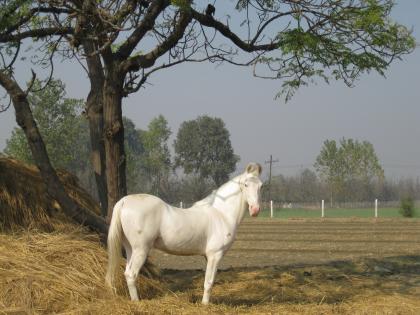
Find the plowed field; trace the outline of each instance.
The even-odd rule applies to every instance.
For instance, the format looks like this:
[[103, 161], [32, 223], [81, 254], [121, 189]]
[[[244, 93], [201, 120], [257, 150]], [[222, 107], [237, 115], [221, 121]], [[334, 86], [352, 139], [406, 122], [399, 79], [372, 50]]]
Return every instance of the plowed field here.
[[[320, 264], [340, 260], [351, 260], [359, 258], [381, 258], [395, 256], [420, 255], [420, 220], [392, 219], [300, 219], [290, 220], [272, 219], [246, 219], [239, 228], [236, 240], [231, 249], [227, 252], [220, 265], [221, 269], [243, 267], [281, 266], [294, 265]], [[205, 267], [205, 259], [201, 257], [173, 256], [153, 250], [152, 255], [153, 262], [162, 268], [175, 269], [200, 269]]]

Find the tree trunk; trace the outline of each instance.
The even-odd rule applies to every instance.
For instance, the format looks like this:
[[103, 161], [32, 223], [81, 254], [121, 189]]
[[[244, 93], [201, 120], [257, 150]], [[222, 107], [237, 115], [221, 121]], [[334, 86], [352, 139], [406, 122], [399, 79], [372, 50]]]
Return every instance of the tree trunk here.
[[123, 80], [117, 71], [108, 68], [108, 73], [104, 83], [103, 96], [104, 116], [105, 138], [106, 172], [108, 194], [108, 210], [107, 221], [109, 222], [111, 218], [114, 205], [120, 199], [127, 194], [126, 181], [126, 159], [124, 147], [124, 133], [122, 115], [122, 97], [121, 93]]
[[97, 107], [98, 102], [102, 102], [102, 95], [98, 98], [97, 92], [91, 92], [87, 99], [86, 107], [89, 124], [91, 148], [91, 157], [100, 204], [102, 216], [106, 217], [108, 209], [107, 189], [105, 165], [105, 149], [103, 137], [103, 132], [104, 128], [103, 119], [102, 104], [100, 105], [101, 109]]
[[9, 75], [0, 70], [0, 83], [6, 90], [12, 99], [12, 102], [15, 109], [17, 123], [21, 127], [25, 134], [36, 165], [39, 169], [47, 188], [47, 193], [53, 198], [58, 201], [66, 215], [72, 218], [77, 222], [93, 229], [102, 234], [102, 240], [106, 239], [103, 237], [107, 235], [108, 227], [104, 219], [90, 211], [79, 207], [67, 194], [63, 186], [50, 162], [45, 145], [40, 134], [30, 108], [26, 95], [14, 80], [11, 79]]
[[93, 44], [86, 40], [83, 45], [86, 55], [87, 63], [89, 71], [89, 76], [91, 87], [86, 104], [86, 111], [89, 123], [91, 150], [91, 157], [99, 199], [101, 207], [101, 212], [103, 217], [107, 217], [108, 207], [108, 203], [105, 160], [106, 161], [105, 153], [104, 136], [103, 102], [103, 92], [104, 78], [103, 69], [100, 58], [98, 54], [94, 54], [95, 50]]

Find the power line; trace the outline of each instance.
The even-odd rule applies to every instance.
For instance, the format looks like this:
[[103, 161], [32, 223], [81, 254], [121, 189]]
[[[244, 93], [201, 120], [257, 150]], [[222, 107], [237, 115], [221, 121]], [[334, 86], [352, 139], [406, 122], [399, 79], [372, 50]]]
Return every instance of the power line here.
[[274, 160], [272, 159], [272, 155], [270, 155], [270, 159], [269, 161], [265, 161], [265, 164], [269, 164], [269, 184], [268, 199], [270, 202], [271, 198], [271, 185], [272, 169], [272, 164], [275, 163], [279, 162], [279, 160], [278, 159]]

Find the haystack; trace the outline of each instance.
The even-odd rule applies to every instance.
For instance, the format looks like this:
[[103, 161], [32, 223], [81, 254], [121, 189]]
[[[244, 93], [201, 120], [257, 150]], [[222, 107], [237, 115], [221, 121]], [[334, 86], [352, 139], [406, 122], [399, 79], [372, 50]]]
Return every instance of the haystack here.
[[[33, 231], [8, 234], [0, 234], [0, 314], [106, 314], [134, 314], [131, 310], [136, 307], [134, 303], [129, 303], [129, 296], [127, 291], [123, 274], [124, 267], [122, 263], [117, 275], [117, 296], [106, 285], [104, 281], [107, 263], [107, 256], [106, 251], [101, 245], [99, 237], [73, 225], [63, 225], [52, 233]], [[159, 279], [147, 277], [140, 275], [138, 286], [140, 296], [144, 299], [159, 297], [166, 291], [165, 286]]]
[[[34, 228], [46, 231], [50, 231], [54, 230], [54, 222], [61, 221], [59, 222], [68, 221], [61, 212], [59, 204], [47, 194], [46, 187], [37, 168], [19, 161], [8, 158], [0, 158], [0, 230], [12, 230], [17, 227], [30, 228]], [[58, 175], [70, 197], [78, 204], [84, 208], [100, 214], [100, 209], [98, 203], [85, 191], [79, 186], [77, 177], [65, 171], [58, 171]]]
[[[9, 158], [0, 158], [0, 314], [44, 314], [57, 313], [70, 309], [76, 313], [96, 314], [96, 301], [100, 299], [126, 302], [128, 295], [123, 278], [123, 261], [122, 259], [119, 274], [117, 298], [105, 285], [104, 276], [107, 263], [106, 251], [99, 239], [99, 235], [91, 234], [86, 228], [74, 223], [64, 215], [58, 203], [47, 194], [46, 187], [37, 168]], [[58, 170], [58, 175], [70, 197], [83, 208], [100, 214], [100, 207], [91, 196], [79, 186], [77, 178], [68, 172]], [[159, 281], [159, 270], [147, 259], [139, 280], [142, 284], [140, 293], [145, 297], [154, 296], [164, 291]]]

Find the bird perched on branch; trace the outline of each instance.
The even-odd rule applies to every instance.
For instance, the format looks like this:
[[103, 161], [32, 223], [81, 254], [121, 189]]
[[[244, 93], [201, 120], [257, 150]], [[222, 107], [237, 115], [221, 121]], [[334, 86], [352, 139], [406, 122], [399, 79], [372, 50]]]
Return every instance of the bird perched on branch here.
[[209, 4], [208, 3], [207, 9], [206, 7], [205, 14], [209, 17], [213, 17], [215, 13], [215, 7], [213, 5]]

